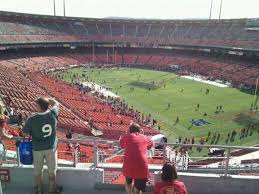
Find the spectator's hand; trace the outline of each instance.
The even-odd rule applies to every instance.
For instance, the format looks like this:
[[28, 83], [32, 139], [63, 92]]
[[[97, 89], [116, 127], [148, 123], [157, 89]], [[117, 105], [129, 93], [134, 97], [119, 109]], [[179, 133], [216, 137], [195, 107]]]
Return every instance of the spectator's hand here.
[[25, 138], [30, 136], [25, 133], [22, 133], [21, 136], [21, 137]]
[[18, 129], [22, 130], [25, 124], [23, 123], [17, 127]]
[[13, 136], [9, 139], [17, 141], [18, 140], [22, 137], [20, 137]]
[[51, 98], [48, 98], [50, 107], [52, 107], [56, 105], [58, 105], [58, 103], [55, 99]]

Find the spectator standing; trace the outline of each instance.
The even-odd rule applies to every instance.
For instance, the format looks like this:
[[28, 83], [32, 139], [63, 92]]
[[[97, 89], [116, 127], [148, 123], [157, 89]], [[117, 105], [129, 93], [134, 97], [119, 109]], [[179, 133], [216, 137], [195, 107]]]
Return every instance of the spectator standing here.
[[71, 138], [72, 140], [72, 134], [70, 130], [68, 129], [66, 133], [66, 138], [70, 140]]
[[155, 184], [154, 194], [187, 194], [187, 190], [185, 184], [182, 182], [177, 180], [178, 178], [177, 172], [175, 167], [176, 166], [171, 163], [166, 163], [163, 165], [161, 177], [162, 180], [163, 181]]
[[37, 106], [39, 112], [34, 114], [30, 117], [27, 120], [24, 127], [23, 126], [23, 131], [28, 134], [32, 137], [33, 152], [34, 166], [34, 171], [36, 187], [35, 190], [36, 194], [43, 194], [43, 174], [42, 174], [44, 163], [44, 158], [48, 167], [49, 183], [49, 193], [54, 194], [60, 193], [63, 188], [56, 185], [57, 158], [57, 140], [56, 133], [57, 123], [59, 108], [59, 103], [53, 99], [49, 99], [44, 97], [39, 97], [36, 102]]
[[175, 124], [179, 123], [179, 116], [177, 116], [175, 123], [177, 123]]
[[[125, 149], [125, 153], [123, 167], [123, 174], [126, 178], [125, 188], [127, 193], [128, 194], [134, 193], [135, 194], [141, 194], [144, 190], [145, 192], [146, 185], [149, 175], [148, 168], [148, 164], [146, 155], [148, 150], [152, 147], [154, 143], [142, 133], [141, 127], [137, 124], [132, 123], [129, 127], [129, 133], [128, 133], [124, 136], [120, 138], [120, 144], [123, 149]], [[132, 183], [134, 179], [134, 187]]]
[[191, 142], [193, 145], [195, 143], [195, 139], [193, 135]]
[[[66, 138], [69, 140], [73, 139], [72, 138], [72, 134], [70, 130], [68, 129], [66, 133]], [[72, 149], [72, 144], [69, 142], [67, 142], [67, 149], [70, 150]]]
[[13, 116], [14, 115], [14, 111], [12, 107], [10, 109], [10, 116]]
[[75, 144], [75, 148], [78, 154], [80, 154], [80, 145], [81, 144], [77, 143]]
[[12, 135], [8, 135], [6, 132], [5, 128], [7, 124], [7, 121], [8, 117], [4, 114], [4, 110], [2, 106], [0, 104], [0, 141], [3, 137], [3, 139], [12, 139], [13, 137]]
[[19, 112], [18, 117], [18, 125], [21, 126], [22, 126], [23, 120], [23, 118], [21, 112]]

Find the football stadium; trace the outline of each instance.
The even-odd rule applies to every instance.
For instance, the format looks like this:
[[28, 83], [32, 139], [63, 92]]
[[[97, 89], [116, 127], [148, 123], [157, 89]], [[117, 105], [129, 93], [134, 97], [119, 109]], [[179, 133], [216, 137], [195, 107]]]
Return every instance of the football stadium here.
[[[0, 12], [0, 194], [61, 193], [68, 194], [118, 194], [122, 193], [133, 194], [150, 193], [159, 194], [244, 194], [258, 194], [259, 168], [259, 95], [258, 91], [259, 75], [259, 19], [259, 15], [239, 17], [235, 16], [227, 17], [223, 14], [225, 1], [208, 0], [206, 9], [208, 14], [197, 19], [184, 15], [167, 18], [151, 17], [140, 17], [131, 10], [132, 18], [121, 15], [103, 17], [67, 14], [68, 10], [72, 10], [72, 2], [54, 0], [50, 2], [52, 11], [48, 14], [31, 12], [26, 14], [13, 8]], [[219, 8], [217, 16], [212, 14]]]

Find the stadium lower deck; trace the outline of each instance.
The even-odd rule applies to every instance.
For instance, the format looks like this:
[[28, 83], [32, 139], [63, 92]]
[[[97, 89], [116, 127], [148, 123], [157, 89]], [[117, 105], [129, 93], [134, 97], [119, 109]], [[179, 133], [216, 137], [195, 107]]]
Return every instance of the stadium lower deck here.
[[[70, 55], [44, 56], [38, 56], [15, 59], [1, 60], [0, 63], [1, 68], [0, 77], [0, 92], [3, 101], [8, 108], [12, 108], [17, 115], [21, 114], [24, 119], [37, 110], [34, 100], [41, 96], [52, 96], [58, 99], [61, 103], [61, 110], [59, 120], [59, 127], [63, 132], [70, 128], [73, 132], [88, 136], [93, 136], [91, 127], [89, 123], [90, 120], [94, 121], [94, 128], [100, 130], [104, 134], [100, 137], [107, 139], [118, 139], [120, 135], [124, 133], [128, 125], [134, 118], [128, 115], [123, 115], [117, 112], [113, 114], [111, 107], [105, 104], [97, 98], [87, 94], [81, 91], [77, 88], [53, 76], [44, 73], [44, 70], [64, 68], [71, 68], [71, 66], [91, 63], [90, 54], [72, 54]], [[152, 56], [143, 56], [127, 55], [123, 57], [125, 63], [132, 63], [136, 64], [143, 63], [146, 67], [150, 67], [149, 62], [156, 63], [155, 58], [157, 61], [157, 65], [166, 69], [170, 63], [176, 64], [179, 62], [176, 58], [164, 57], [157, 58]], [[252, 70], [248, 66], [245, 70], [242, 66], [242, 76], [247, 75], [247, 78], [238, 76], [239, 81], [248, 80], [248, 76], [252, 81], [249, 83], [252, 85], [254, 81], [249, 72], [252, 71], [255, 78], [259, 72]], [[85, 160], [90, 162], [92, 160], [91, 155], [91, 146], [82, 146], [81, 151], [85, 152], [88, 157]], [[155, 129], [142, 125], [144, 132], [148, 135], [153, 135], [159, 132]], [[105, 63], [102, 55], [96, 55], [96, 63], [100, 65]], [[224, 66], [230, 70], [224, 72], [228, 78], [233, 72], [234, 66], [230, 68], [230, 64]], [[14, 136], [19, 136], [19, 130], [9, 126], [9, 130]], [[10, 149], [15, 150], [13, 141], [5, 141]], [[60, 151], [60, 157], [64, 159], [66, 157], [71, 159], [72, 155], [64, 154]], [[111, 154], [111, 149], [104, 144], [106, 153]], [[60, 150], [66, 150], [66, 144], [60, 144]], [[221, 67], [215, 68], [215, 75], [219, 71]], [[237, 69], [235, 69], [233, 76], [237, 75]], [[64, 137], [64, 134], [60, 133], [60, 137]], [[121, 62], [118, 56], [117, 63]], [[197, 63], [189, 63], [194, 65]], [[112, 127], [109, 125], [111, 121]], [[109, 116], [109, 123], [107, 120]]]
[[[122, 115], [119, 117], [111, 117], [112, 127], [106, 124], [107, 118], [112, 110], [110, 106], [102, 103], [99, 99], [81, 91], [72, 85], [64, 82], [51, 75], [47, 74], [44, 70], [50, 68], [54, 69], [62, 67], [65, 68], [70, 68], [70, 65], [75, 63], [73, 58], [60, 59], [63, 63], [61, 65], [52, 61], [49, 68], [48, 63], [40, 62], [45, 60], [44, 57], [33, 57], [29, 59], [13, 59], [1, 61], [1, 70], [0, 74], [1, 80], [0, 90], [2, 99], [4, 103], [9, 109], [12, 108], [17, 115], [20, 114], [25, 118], [36, 111], [35, 99], [40, 96], [53, 96], [61, 102], [61, 109], [58, 127], [59, 129], [58, 137], [64, 140], [66, 130], [69, 129], [74, 133], [74, 137], [78, 139], [83, 139], [87, 136], [93, 137], [91, 126], [89, 123], [90, 118], [96, 122], [95, 129], [101, 131], [103, 139], [115, 140], [127, 130], [127, 126], [134, 117]], [[125, 180], [118, 167], [117, 171], [111, 170], [104, 170], [103, 179], [99, 188], [91, 187], [86, 193], [122, 193], [123, 187], [114, 185], [122, 185]], [[58, 156], [61, 163], [69, 166], [73, 165], [75, 149], [73, 146], [68, 149], [68, 144], [60, 142], [58, 148]], [[77, 161], [82, 164], [90, 163], [94, 163], [94, 148], [92, 143], [80, 143], [80, 153]], [[114, 149], [113, 144], [105, 143], [99, 143], [98, 150], [104, 154], [111, 156], [105, 159], [105, 163], [122, 163], [122, 156], [114, 155]], [[219, 163], [223, 160], [215, 158], [191, 162], [188, 164], [190, 169], [199, 166], [208, 166], [215, 163]], [[149, 158], [149, 165], [158, 165], [157, 169], [161, 168], [163, 162], [162, 151]], [[14, 193], [21, 190], [20, 181], [16, 186], [7, 185], [5, 193]], [[3, 140], [9, 152], [17, 150], [13, 140]], [[154, 135], [159, 132], [155, 129], [142, 124], [145, 134]], [[20, 136], [20, 130], [14, 126], [10, 125], [7, 129], [11, 135]], [[253, 151], [237, 150], [230, 153], [232, 157], [242, 156]], [[75, 189], [73, 191], [68, 188], [63, 193], [81, 193], [85, 191]], [[241, 164], [255, 163], [255, 158], [244, 160]], [[27, 188], [22, 188], [25, 194], [32, 190], [27, 184]], [[24, 66], [23, 60], [30, 61], [31, 65]], [[150, 178], [149, 186], [154, 184], [154, 178]], [[251, 180], [255, 174], [243, 173], [249, 176]], [[103, 113], [93, 110], [94, 108], [101, 109]], [[197, 193], [197, 188], [192, 188], [194, 192], [192, 193]], [[58, 60], [61, 56], [57, 56], [54, 60]], [[105, 183], [113, 186], [106, 187]], [[69, 167], [67, 168], [73, 171], [73, 168]], [[9, 163], [15, 162], [10, 159]], [[123, 118], [123, 124], [120, 122]], [[14, 173], [17, 169], [14, 167]], [[193, 187], [190, 181], [190, 187]], [[114, 191], [116, 188], [120, 191]], [[194, 176], [191, 174], [187, 176]], [[88, 173], [86, 170], [84, 173]], [[205, 175], [199, 175], [202, 177]], [[38, 71], [40, 68], [41, 72]]]

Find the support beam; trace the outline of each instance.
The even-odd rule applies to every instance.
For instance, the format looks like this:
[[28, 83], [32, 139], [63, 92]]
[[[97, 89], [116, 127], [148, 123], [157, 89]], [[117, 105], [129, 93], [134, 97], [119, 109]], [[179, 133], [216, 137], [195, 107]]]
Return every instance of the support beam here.
[[135, 37], [137, 37], [138, 31], [138, 25], [136, 25]]
[[148, 37], [152, 26], [152, 24], [150, 24], [148, 30], [146, 37]]
[[171, 44], [171, 40], [174, 40], [174, 35], [178, 28], [178, 26], [179, 25], [175, 24], [175, 27], [169, 36], [169, 41]]
[[111, 38], [113, 35], [112, 30], [112, 26], [110, 22], [109, 26]]
[[163, 32], [165, 28], [165, 26], [164, 24], [159, 34], [159, 43], [161, 43], [161, 35]]
[[84, 30], [86, 31], [86, 32], [87, 37], [89, 35], [88, 30], [86, 26], [87, 25], [83, 25]]
[[98, 34], [102, 34], [101, 33], [99, 30], [98, 24], [96, 22], [96, 27]]
[[123, 36], [125, 36], [125, 25], [123, 23]]
[[93, 42], [92, 47], [93, 54], [92, 59], [93, 64], [95, 64], [95, 47]]

